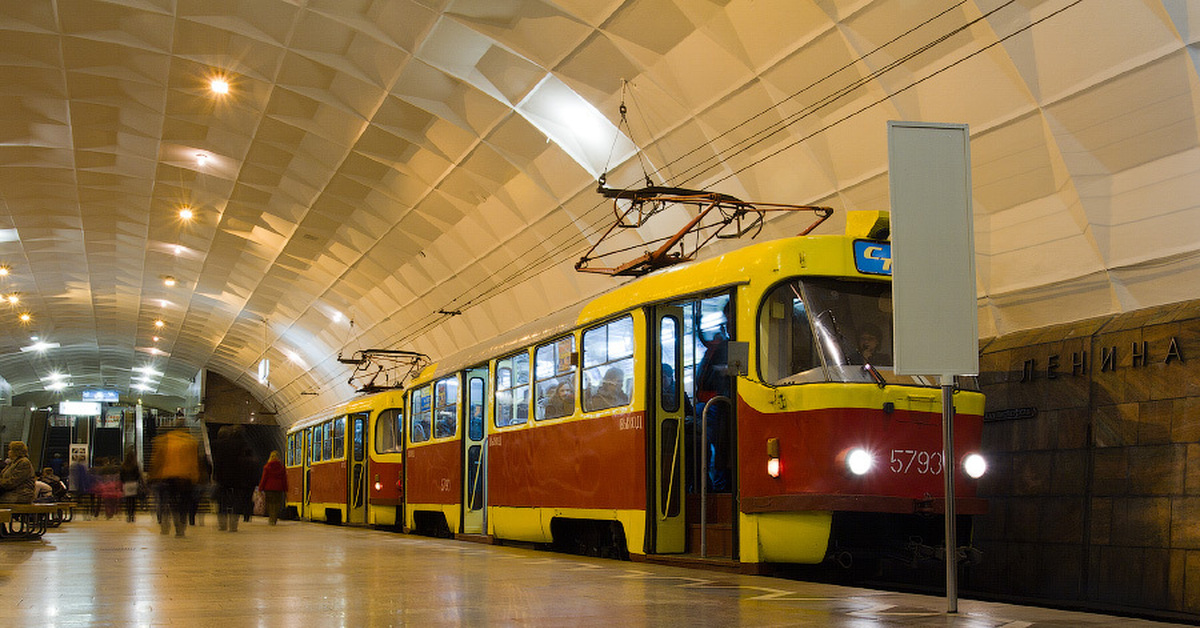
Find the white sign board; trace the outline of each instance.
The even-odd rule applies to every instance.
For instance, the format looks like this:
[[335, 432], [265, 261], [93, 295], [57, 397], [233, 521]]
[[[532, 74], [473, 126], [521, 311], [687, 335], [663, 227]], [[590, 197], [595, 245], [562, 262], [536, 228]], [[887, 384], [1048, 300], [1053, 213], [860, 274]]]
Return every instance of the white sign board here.
[[888, 126], [892, 259], [893, 269], [894, 367], [897, 374], [944, 376], [978, 374], [978, 329], [970, 171], [969, 131], [966, 125], [890, 121]]

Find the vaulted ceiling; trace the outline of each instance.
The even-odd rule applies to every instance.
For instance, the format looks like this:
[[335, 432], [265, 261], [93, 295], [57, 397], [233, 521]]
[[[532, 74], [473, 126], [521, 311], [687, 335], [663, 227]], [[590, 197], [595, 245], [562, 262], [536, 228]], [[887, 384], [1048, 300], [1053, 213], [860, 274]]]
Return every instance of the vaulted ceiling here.
[[[617, 280], [574, 272], [573, 263], [612, 219], [612, 207], [593, 191], [602, 172], [612, 186], [669, 185], [714, 190], [749, 200], [830, 205], [838, 212], [818, 232], [840, 232], [847, 210], [888, 208], [886, 120], [966, 122], [971, 128], [980, 325], [984, 336], [1200, 297], [1200, 2], [1191, 0], [159, 0], [20, 0], [0, 4], [0, 261], [11, 270], [0, 290], [21, 300], [0, 314], [0, 373], [16, 396], [44, 390], [52, 371], [70, 375], [63, 399], [100, 387], [183, 398], [205, 368], [241, 384], [289, 423], [352, 394], [350, 367], [336, 358], [366, 348], [405, 349], [441, 356], [612, 287]], [[803, 218], [774, 218], [761, 238], [795, 233]], [[255, 369], [264, 357], [272, 362], [269, 384], [259, 384]], [[228, 95], [210, 92], [213, 77], [229, 80]], [[32, 336], [58, 347], [28, 352]]]

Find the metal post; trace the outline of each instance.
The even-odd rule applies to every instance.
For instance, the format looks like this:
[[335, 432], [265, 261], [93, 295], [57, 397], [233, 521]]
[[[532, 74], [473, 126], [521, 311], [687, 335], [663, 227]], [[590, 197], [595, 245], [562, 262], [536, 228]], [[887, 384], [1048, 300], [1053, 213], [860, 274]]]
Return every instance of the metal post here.
[[943, 471], [945, 486], [945, 550], [946, 576], [946, 594], [949, 613], [957, 613], [957, 554], [955, 494], [954, 487], [957, 468], [953, 444], [953, 422], [954, 414], [953, 399], [954, 375], [942, 375], [943, 452], [944, 458]]
[[716, 397], [705, 403], [701, 413], [700, 421], [701, 435], [700, 484], [700, 524], [701, 528], [700, 539], [700, 557], [707, 558], [707, 491], [708, 469], [707, 418], [709, 409]]

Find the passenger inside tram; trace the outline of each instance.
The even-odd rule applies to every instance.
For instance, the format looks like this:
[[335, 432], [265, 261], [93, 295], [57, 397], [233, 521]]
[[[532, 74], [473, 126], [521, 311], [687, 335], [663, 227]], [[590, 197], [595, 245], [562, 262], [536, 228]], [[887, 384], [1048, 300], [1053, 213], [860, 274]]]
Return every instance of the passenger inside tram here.
[[629, 402], [629, 398], [623, 387], [624, 373], [619, 367], [613, 366], [606, 371], [598, 387], [588, 396], [588, 410], [599, 410], [624, 405]]

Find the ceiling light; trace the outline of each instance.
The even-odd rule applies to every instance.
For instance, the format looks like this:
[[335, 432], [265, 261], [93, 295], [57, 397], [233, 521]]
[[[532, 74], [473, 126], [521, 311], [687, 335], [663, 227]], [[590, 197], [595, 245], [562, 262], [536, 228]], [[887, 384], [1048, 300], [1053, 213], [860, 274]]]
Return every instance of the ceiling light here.
[[60, 343], [54, 342], [48, 342], [38, 341], [31, 345], [19, 348], [23, 352], [43, 352], [47, 350], [60, 347]]
[[210, 158], [209, 154], [203, 153], [197, 153], [195, 156], [197, 165], [203, 167], [207, 163]]
[[172, 276], [166, 276], [163, 280], [164, 286], [172, 287], [176, 285], [176, 279]]
[[180, 208], [179, 213], [180, 218], [184, 220], [190, 220], [194, 217], [194, 213], [192, 209], [188, 206], [184, 206]]
[[158, 342], [160, 341], [160, 337], [156, 335], [151, 337], [153, 342]]
[[14, 305], [18, 303], [20, 299], [18, 293], [10, 293], [6, 298], [9, 303]]
[[222, 95], [228, 94], [230, 90], [230, 84], [226, 79], [219, 77], [211, 79], [209, 83], [210, 91], [215, 94]]
[[61, 390], [71, 385], [70, 383], [64, 380], [65, 381], [57, 381], [46, 385], [45, 389], [54, 391]]
[[148, 391], [153, 388], [147, 384], [137, 383], [131, 386], [131, 388], [141, 391]]
[[179, 255], [183, 252], [183, 248], [181, 245], [175, 244], [177, 245], [173, 245], [173, 250], [175, 255]]
[[32, 318], [30, 314], [26, 312], [27, 313], [24, 313], [20, 314], [19, 318], [21, 322], [26, 322], [24, 323], [30, 322]]
[[47, 381], [54, 382], [62, 380], [69, 377], [69, 375], [66, 375], [58, 371], [51, 371], [47, 376], [39, 378], [41, 382], [42, 381]]
[[133, 367], [131, 370], [135, 372], [143, 373], [150, 376], [160, 376], [164, 374], [150, 366], [143, 366], [141, 367]]
[[6, 266], [0, 266], [0, 276], [8, 276], [10, 273], [10, 269]]
[[157, 328], [162, 328], [165, 326], [165, 322], [163, 320], [159, 319], [154, 321], [154, 326]]

